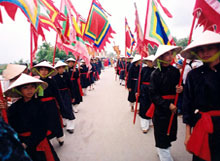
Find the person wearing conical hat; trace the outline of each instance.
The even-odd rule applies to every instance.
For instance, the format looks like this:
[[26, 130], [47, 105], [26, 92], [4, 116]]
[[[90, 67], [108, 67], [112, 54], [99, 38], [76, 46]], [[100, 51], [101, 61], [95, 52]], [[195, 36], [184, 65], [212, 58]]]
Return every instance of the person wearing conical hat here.
[[43, 90], [47, 87], [47, 83], [35, 78], [25, 74], [21, 74], [9, 87], [4, 93], [7, 97], [19, 97], [20, 99], [9, 107], [7, 111], [8, 119], [9, 123], [14, 130], [18, 133], [20, 141], [30, 157], [34, 161], [49, 161], [48, 157], [56, 161], [60, 161], [56, 153], [47, 138], [47, 134], [48, 130], [47, 125], [45, 124], [47, 117], [44, 110], [45, 108], [45, 104], [41, 102], [38, 98], [35, 98], [35, 93], [41, 96], [43, 95]]
[[131, 64], [132, 59], [133, 61], [133, 56], [131, 55], [132, 56], [128, 57], [127, 58], [126, 64], [127, 62], [126, 67], [126, 72], [125, 79], [125, 83], [127, 86], [128, 72], [129, 71]]
[[135, 92], [137, 80], [138, 80], [139, 70], [140, 66], [141, 56], [139, 55], [135, 55], [134, 59], [132, 60], [130, 68], [128, 72], [128, 74], [127, 87], [129, 92], [128, 96], [128, 100], [130, 103], [131, 108], [131, 112], [134, 112], [134, 103], [136, 100]]
[[125, 57], [123, 56], [120, 57], [121, 59], [119, 63], [120, 73], [119, 77], [120, 83], [120, 85], [124, 86], [125, 84]]
[[90, 61], [91, 66], [90, 73], [90, 78], [89, 76], [90, 80], [90, 87], [89, 91], [94, 90], [94, 84], [95, 80], [94, 76], [95, 68], [94, 60], [92, 57]]
[[83, 91], [83, 95], [86, 96], [87, 94], [87, 87], [90, 86], [89, 75], [90, 74], [87, 66], [86, 65], [84, 60], [81, 61], [80, 70], [80, 80]]
[[201, 60], [205, 64], [195, 69], [191, 70], [188, 74], [186, 79], [186, 83], [184, 88], [183, 105], [183, 121], [186, 125], [186, 130], [185, 143], [187, 151], [193, 154], [193, 161], [216, 161], [220, 160], [220, 100], [219, 102], [220, 94], [220, 35], [216, 33], [210, 31], [206, 31], [199, 36], [184, 49], [181, 54], [184, 58]]
[[52, 78], [55, 80], [57, 87], [59, 91], [64, 104], [64, 108], [62, 109], [61, 107], [61, 113], [64, 121], [64, 125], [66, 125], [66, 130], [71, 134], [75, 133], [74, 132], [75, 127], [74, 122], [75, 118], [72, 107], [72, 104], [75, 100], [75, 95], [73, 92], [72, 86], [69, 78], [68, 73], [65, 72], [65, 68], [67, 67], [67, 64], [61, 61], [58, 61], [55, 65], [54, 67], [58, 72], [59, 73]]
[[148, 132], [151, 124], [151, 118], [145, 115], [151, 104], [152, 103], [149, 96], [149, 92], [150, 78], [151, 74], [154, 70], [155, 69], [153, 64], [154, 56], [155, 55], [151, 55], [143, 59], [143, 67], [141, 71], [140, 89], [139, 99], [140, 103], [139, 114], [140, 118], [140, 122], [142, 130], [142, 131], [144, 134]]
[[179, 70], [172, 66], [171, 64], [175, 55], [181, 50], [181, 47], [168, 45], [159, 45], [153, 62], [157, 65], [157, 69], [154, 70], [151, 75], [149, 89], [149, 95], [153, 104], [150, 107], [147, 112], [147, 117], [149, 111], [154, 111], [151, 109], [155, 109], [154, 114], [149, 117], [152, 117], [153, 116], [154, 131], [155, 145], [157, 149], [158, 154], [161, 161], [173, 161], [170, 151], [171, 143], [176, 140], [177, 128], [177, 115], [175, 114], [172, 124], [170, 135], [167, 134], [168, 127], [171, 115], [176, 112], [177, 108], [174, 104], [175, 95], [182, 92], [183, 88], [182, 86], [179, 87], [177, 86], [180, 78], [180, 74]]
[[73, 86], [73, 91], [71, 92], [73, 92], [75, 97], [75, 101], [72, 104], [74, 112], [76, 113], [80, 110], [78, 110], [78, 106], [83, 100], [82, 95], [83, 97], [83, 93], [81, 87], [79, 73], [78, 65], [75, 59], [72, 59], [70, 58], [65, 61], [68, 63], [68, 68], [67, 73], [68, 71], [69, 78], [71, 82], [72, 88]]
[[44, 61], [40, 62], [42, 63], [37, 64], [31, 69], [33, 74], [35, 75], [39, 75], [41, 80], [47, 83], [48, 83], [48, 88], [46, 88], [44, 92], [44, 96], [39, 96], [40, 100], [46, 104], [46, 109], [45, 109], [47, 116], [47, 120], [48, 128], [52, 133], [47, 137], [50, 139], [56, 137], [61, 147], [63, 145], [64, 141], [64, 136], [62, 127], [63, 127], [62, 117], [60, 113], [60, 109], [64, 109], [64, 104], [61, 97], [57, 87], [56, 83], [51, 77], [57, 74], [57, 72], [53, 66], [48, 63], [50, 62]]

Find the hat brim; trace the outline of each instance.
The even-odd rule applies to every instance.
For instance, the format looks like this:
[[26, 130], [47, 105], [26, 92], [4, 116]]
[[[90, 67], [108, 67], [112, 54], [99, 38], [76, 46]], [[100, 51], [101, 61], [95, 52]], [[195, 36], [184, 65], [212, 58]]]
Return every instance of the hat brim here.
[[[48, 72], [51, 72], [53, 70], [54, 72], [49, 75], [49, 76], [52, 76], [52, 77], [55, 76], [57, 74], [57, 70], [55, 68], [54, 69], [46, 66], [38, 66], [38, 67], [34, 67], [31, 69], [31, 71], [34, 75], [39, 75], [39, 73], [38, 72], [39, 72], [39, 68], [43, 67], [48, 68], [49, 70], [52, 70]], [[38, 70], [36, 71], [36, 70]], [[38, 72], [37, 71], [38, 71]]]

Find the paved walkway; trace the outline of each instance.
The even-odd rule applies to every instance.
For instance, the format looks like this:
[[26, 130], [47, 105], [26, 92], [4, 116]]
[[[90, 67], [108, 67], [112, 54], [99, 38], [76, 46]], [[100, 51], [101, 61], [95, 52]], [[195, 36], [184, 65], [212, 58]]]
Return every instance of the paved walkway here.
[[[93, 91], [88, 91], [88, 95], [83, 98], [83, 103], [80, 104], [79, 108], [80, 112], [76, 114], [76, 126], [75, 133], [71, 135], [65, 132], [65, 143], [61, 148], [55, 140], [53, 140], [53, 144], [59, 156], [61, 161], [159, 161], [154, 144], [153, 128], [147, 134], [143, 134], [140, 128], [139, 118], [137, 118], [136, 124], [133, 126], [133, 113], [130, 112], [130, 108], [127, 99], [128, 93], [123, 86], [119, 86], [119, 81], [115, 81], [114, 68], [108, 68], [101, 74], [101, 80], [97, 82]], [[185, 151], [184, 143], [184, 126], [180, 117], [179, 119], [178, 140], [174, 142], [171, 151], [175, 161], [191, 161], [191, 155]]]

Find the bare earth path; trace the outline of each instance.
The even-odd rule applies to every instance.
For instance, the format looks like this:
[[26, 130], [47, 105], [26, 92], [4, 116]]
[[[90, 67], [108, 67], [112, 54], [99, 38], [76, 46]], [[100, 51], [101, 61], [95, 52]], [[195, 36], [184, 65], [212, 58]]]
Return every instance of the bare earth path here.
[[[54, 139], [53, 144], [61, 161], [159, 161], [154, 144], [153, 128], [147, 134], [143, 134], [140, 129], [139, 117], [136, 122], [133, 126], [133, 113], [131, 113], [127, 99], [128, 93], [123, 86], [119, 86], [119, 81], [115, 81], [114, 68], [108, 68], [101, 74], [101, 80], [97, 82], [93, 91], [88, 91], [87, 96], [83, 97], [84, 101], [79, 106], [80, 111], [76, 115], [76, 126], [75, 133], [71, 135], [65, 132], [65, 143], [61, 148]], [[173, 143], [172, 149], [171, 151], [175, 161], [191, 161], [191, 155], [186, 152], [183, 142], [184, 142], [184, 126], [181, 118], [179, 118], [178, 137], [177, 141]]]

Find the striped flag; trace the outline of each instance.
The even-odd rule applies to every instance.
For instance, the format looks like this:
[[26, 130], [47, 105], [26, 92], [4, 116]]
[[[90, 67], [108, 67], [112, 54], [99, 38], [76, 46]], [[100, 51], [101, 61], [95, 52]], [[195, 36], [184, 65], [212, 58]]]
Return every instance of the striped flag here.
[[160, 15], [155, 2], [153, 1], [155, 0], [149, 0], [149, 8], [148, 13], [146, 17], [147, 22], [145, 22], [146, 26], [145, 28], [146, 28], [144, 40], [146, 44], [150, 44], [153, 48], [153, 46], [158, 46], [159, 44], [168, 45], [175, 45], [175, 43], [167, 26], [165, 22]]
[[130, 57], [132, 53], [133, 46], [135, 45], [135, 40], [133, 35], [131, 31], [126, 18], [125, 19], [125, 38], [126, 44], [125, 42], [126, 46], [126, 53], [128, 57]]
[[208, 30], [215, 31], [215, 32], [220, 33], [220, 0], [196, 0], [196, 3], [194, 9], [194, 13], [193, 11], [194, 16], [199, 16], [198, 21], [198, 25], [203, 26], [204, 28], [204, 30]]

